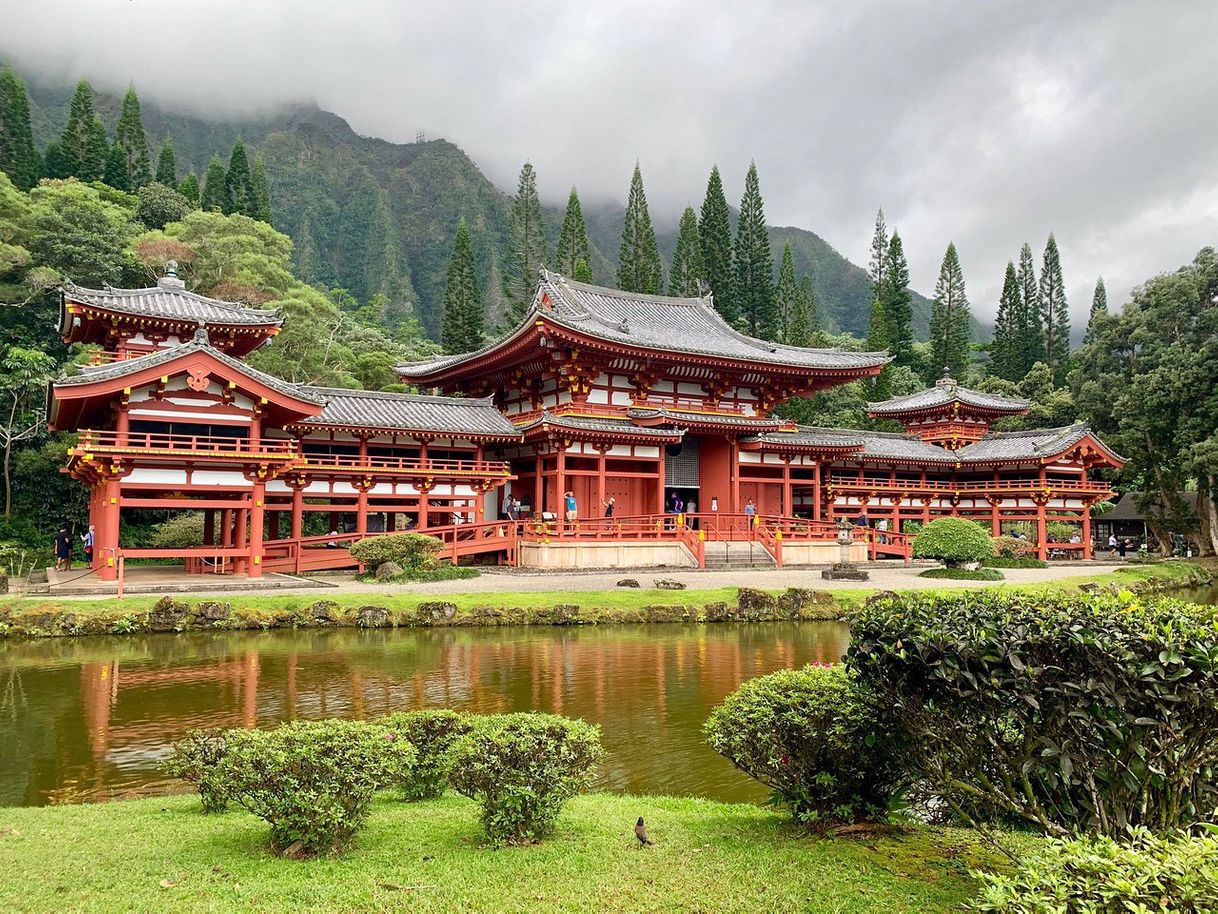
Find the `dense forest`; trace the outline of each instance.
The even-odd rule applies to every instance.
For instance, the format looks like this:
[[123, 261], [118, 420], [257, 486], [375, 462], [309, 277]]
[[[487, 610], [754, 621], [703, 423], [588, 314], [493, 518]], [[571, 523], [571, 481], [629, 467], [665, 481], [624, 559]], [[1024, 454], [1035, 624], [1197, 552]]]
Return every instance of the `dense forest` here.
[[[457, 147], [443, 140], [400, 145], [357, 136], [339, 117], [303, 107], [255, 122], [214, 124], [142, 107], [134, 86], [120, 99], [96, 95], [85, 81], [68, 94], [41, 88], [31, 96], [20, 76], [5, 68], [0, 73], [0, 428], [4, 507], [0, 525], [0, 558], [11, 564], [14, 550], [43, 547], [54, 523], [83, 516], [85, 491], [57, 472], [72, 436], [47, 433], [43, 409], [49, 380], [88, 355], [65, 347], [58, 337], [59, 284], [149, 286], [173, 259], [188, 287], [206, 295], [284, 310], [284, 332], [252, 358], [255, 366], [295, 382], [401, 391], [394, 364], [440, 351], [462, 351], [482, 345], [524, 313], [542, 264], [574, 277], [638, 292], [695, 295], [710, 290], [723, 317], [747, 333], [784, 343], [888, 350], [893, 360], [877, 381], [851, 384], [786, 404], [785, 415], [803, 423], [885, 429], [865, 415], [867, 401], [917, 391], [946, 371], [970, 387], [1030, 399], [1029, 415], [1002, 421], [1000, 428], [1054, 427], [1087, 420], [1129, 459], [1116, 488], [1150, 493], [1151, 522], [1165, 542], [1167, 531], [1185, 532], [1205, 554], [1218, 547], [1218, 518], [1212, 498], [1218, 475], [1218, 257], [1207, 247], [1188, 265], [1148, 280], [1122, 309], [1110, 311], [1102, 279], [1097, 280], [1084, 344], [1073, 351], [1058, 240], [1050, 233], [1038, 259], [1027, 242], [1007, 266], [992, 341], [979, 341], [956, 245], [948, 244], [931, 301], [910, 290], [904, 238], [878, 213], [868, 269], [852, 266], [812, 233], [767, 225], [759, 169], [750, 165], [739, 206], [729, 205], [717, 167], [710, 170], [704, 198], [685, 209], [671, 231], [658, 227], [649, 211], [642, 168], [635, 166], [621, 210], [583, 207], [575, 188], [560, 210], [542, 206], [537, 172], [526, 162], [512, 196], [495, 189]], [[1195, 512], [1179, 494], [1191, 488], [1201, 495]]]

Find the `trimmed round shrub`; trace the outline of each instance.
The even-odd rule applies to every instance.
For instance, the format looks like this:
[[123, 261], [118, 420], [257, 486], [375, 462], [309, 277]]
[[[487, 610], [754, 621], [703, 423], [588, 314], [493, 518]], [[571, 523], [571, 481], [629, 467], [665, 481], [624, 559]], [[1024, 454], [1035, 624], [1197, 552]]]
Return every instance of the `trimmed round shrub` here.
[[564, 801], [588, 788], [603, 754], [598, 726], [556, 715], [521, 713], [489, 716], [478, 721], [473, 732], [461, 739], [451, 780], [455, 790], [481, 803], [481, 822], [489, 840], [495, 844], [519, 844], [537, 842], [552, 832]]
[[995, 555], [993, 539], [983, 526], [973, 521], [956, 517], [942, 517], [934, 520], [920, 531], [913, 540], [913, 557], [940, 560], [950, 566], [982, 561]]
[[456, 758], [456, 751], [459, 740], [475, 729], [469, 718], [449, 709], [402, 712], [390, 715], [379, 722], [412, 745], [416, 754], [413, 762], [403, 767], [396, 782], [401, 788], [405, 799], [410, 802], [432, 799], [441, 796], [447, 788]]
[[986, 581], [997, 581], [1005, 579], [1001, 571], [991, 567], [984, 567], [973, 570], [960, 567], [930, 568], [919, 573], [919, 577], [936, 579]]
[[197, 547], [203, 545], [204, 527], [204, 517], [202, 512], [191, 511], [179, 514], [153, 527], [148, 538], [148, 544], [155, 548], [172, 549]]
[[226, 731], [221, 729], [191, 730], [185, 737], [173, 744], [171, 755], [164, 767], [170, 775], [196, 785], [204, 812], [223, 812], [229, 803], [228, 781], [220, 767], [225, 756], [231, 733], [234, 738], [239, 739], [245, 731]]
[[983, 568], [1006, 569], [1017, 569], [1044, 568], [1048, 567], [1048, 563], [1029, 555], [1024, 555], [1013, 557], [1000, 556], [991, 559], [987, 559], [982, 563]]
[[437, 568], [438, 562], [437, 556], [443, 545], [438, 538], [413, 531], [372, 536], [353, 542], [350, 547], [351, 556], [374, 572], [385, 562], [396, 562], [405, 574], [412, 574]]
[[1036, 549], [1036, 545], [1020, 537], [1001, 535], [993, 538], [996, 556], [1000, 558], [1009, 559], [1032, 555]]
[[1195, 838], [1184, 834], [1164, 837], [1144, 829], [1137, 829], [1121, 843], [1106, 837], [1052, 841], [1030, 855], [1013, 875], [973, 874], [983, 884], [980, 898], [972, 904], [973, 910], [1003, 914], [1043, 914], [1047, 912], [1121, 912], [1146, 911], [1209, 912], [1218, 910], [1218, 837], [1210, 833]]
[[787, 806], [801, 826], [817, 828], [834, 824], [883, 819], [902, 783], [894, 728], [888, 725], [872, 690], [855, 683], [841, 664], [828, 667], [811, 666], [780, 671], [746, 682], [713, 711], [703, 727], [709, 745], [746, 774], [771, 788], [774, 802]]
[[272, 850], [285, 857], [307, 857], [340, 847], [364, 824], [374, 792], [397, 781], [401, 771], [415, 761], [414, 747], [385, 726], [357, 721], [330, 720], [291, 723], [272, 731], [240, 731], [241, 738], [229, 741], [221, 766], [230, 799], [270, 824]]

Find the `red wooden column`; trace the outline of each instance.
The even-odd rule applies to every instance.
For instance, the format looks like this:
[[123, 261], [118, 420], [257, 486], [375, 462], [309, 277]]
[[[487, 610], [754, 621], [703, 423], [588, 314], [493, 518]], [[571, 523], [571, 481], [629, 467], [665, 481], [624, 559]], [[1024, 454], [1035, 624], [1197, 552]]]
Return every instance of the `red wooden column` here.
[[1000, 499], [996, 496], [990, 497], [992, 521], [992, 535], [997, 537], [1001, 535], [1001, 523], [999, 505]]
[[1035, 499], [1037, 507], [1036, 525], [1037, 537], [1037, 557], [1043, 561], [1048, 559], [1046, 511], [1047, 498], [1044, 492], [1046, 488], [1046, 472], [1043, 464], [1039, 471], [1039, 480], [1040, 490]]
[[742, 507], [740, 499], [740, 488], [739, 475], [740, 471], [739, 460], [739, 448], [737, 439], [733, 437], [730, 442], [729, 458], [730, 462], [731, 494], [731, 503], [728, 510], [733, 514], [738, 514], [742, 512]]
[[290, 535], [293, 540], [299, 540], [303, 535], [303, 497], [304, 481], [298, 480], [292, 483], [291, 518], [291, 530]]
[[[247, 528], [250, 510], [242, 506], [235, 511], [234, 547], [239, 550], [248, 550]], [[237, 555], [234, 560], [234, 573], [240, 573], [248, 571], [249, 560], [248, 553], [244, 555]]]
[[248, 571], [249, 577], [261, 577], [264, 546], [265, 482], [261, 479], [254, 481], [251, 506], [249, 513], [250, 530], [249, 534], [250, 556]]
[[[367, 533], [368, 491], [371, 484], [371, 479], [367, 477], [356, 484], [357, 492], [356, 521], [356, 533], [363, 535]], [[362, 467], [368, 467], [368, 439], [366, 435], [360, 435], [358, 440], [359, 458]]]
[[566, 521], [565, 494], [567, 489], [565, 460], [566, 452], [566, 444], [562, 444], [557, 447], [556, 456], [556, 484], [557, 490], [556, 495], [557, 507], [556, 511], [558, 520], [557, 526], [560, 531]]
[[[484, 480], [472, 485], [475, 492], [475, 522], [479, 523], [485, 520], [486, 495], [491, 489], [490, 480]], [[475, 459], [479, 465], [484, 461], [484, 446], [480, 444], [476, 447]]]
[[221, 540], [220, 545], [225, 548], [232, 546], [234, 529], [233, 526], [233, 509], [223, 509], [221, 513]]
[[783, 456], [782, 498], [781, 505], [781, 514], [785, 517], [789, 517], [793, 516], [793, 495], [792, 491], [790, 469], [791, 455]]
[[540, 515], [543, 509], [544, 499], [544, 491], [543, 470], [544, 466], [542, 454], [539, 447], [535, 455], [535, 470], [533, 504], [532, 506], [534, 514]]
[[1085, 501], [1083, 505], [1081, 516], [1081, 536], [1083, 548], [1083, 559], [1088, 560], [1093, 559], [1093, 554], [1091, 532], [1091, 527], [1090, 502]]
[[101, 490], [100, 521], [95, 532], [95, 555], [101, 556], [102, 561], [98, 569], [98, 577], [102, 580], [112, 581], [117, 579], [118, 564], [117, 551], [120, 540], [120, 483], [117, 476], [107, 476]]
[[821, 490], [821, 474], [823, 465], [823, 461], [818, 459], [814, 467], [813, 480], [813, 500], [812, 517], [813, 521], [817, 521], [821, 520], [822, 507], [821, 502], [822, 495]]
[[[429, 506], [429, 493], [432, 487], [429, 483], [425, 482], [417, 485], [419, 495], [418, 500], [418, 520], [417, 529], [425, 529], [429, 526], [428, 522]], [[424, 439], [420, 444], [420, 460], [425, 466], [429, 460], [428, 451], [428, 442]]]
[[[598, 445], [597, 483], [598, 501], [598, 508], [602, 507], [607, 500], [606, 483], [606, 452], [609, 445]], [[602, 511], [598, 510], [594, 512], [590, 511], [588, 516], [590, 517], [599, 515]]]
[[656, 485], [655, 513], [661, 514], [665, 513], [666, 452], [664, 443], [659, 443], [658, 448], [658, 456], [656, 466], [657, 477]]

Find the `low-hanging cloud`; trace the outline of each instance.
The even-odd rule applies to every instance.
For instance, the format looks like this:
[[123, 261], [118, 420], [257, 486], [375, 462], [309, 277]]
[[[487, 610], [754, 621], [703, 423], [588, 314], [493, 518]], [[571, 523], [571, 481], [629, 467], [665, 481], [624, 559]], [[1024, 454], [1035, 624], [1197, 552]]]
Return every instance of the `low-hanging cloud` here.
[[739, 197], [749, 159], [757, 160], [770, 222], [811, 228], [857, 263], [865, 263], [876, 208], [902, 233], [916, 288], [930, 292], [947, 242], [958, 244], [976, 313], [992, 317], [1005, 263], [1028, 240], [1038, 257], [1050, 230], [1058, 236], [1075, 323], [1084, 322], [1096, 277], [1103, 274], [1114, 305], [1150, 274], [1175, 268], [1215, 238], [1218, 192], [1212, 111], [1216, 80], [1212, 39], [1218, 24], [1218, 4], [1170, 0], [976, 2], [972, 0], [832, 3], [627, 0], [596, 4], [533, 0], [515, 3], [264, 0], [41, 0], [5, 10], [0, 55], [26, 72], [70, 81], [85, 75], [101, 88], [120, 90], [133, 80], [144, 98], [205, 114], [247, 114], [288, 102], [312, 101], [347, 118], [358, 132], [408, 142], [421, 130], [460, 143], [500, 186], [511, 190], [521, 161], [534, 162], [546, 200], [559, 203], [573, 184], [587, 200], [624, 200], [634, 160], [641, 162], [654, 215], [669, 223], [686, 204], [699, 205], [711, 163], [722, 169], [730, 197]]

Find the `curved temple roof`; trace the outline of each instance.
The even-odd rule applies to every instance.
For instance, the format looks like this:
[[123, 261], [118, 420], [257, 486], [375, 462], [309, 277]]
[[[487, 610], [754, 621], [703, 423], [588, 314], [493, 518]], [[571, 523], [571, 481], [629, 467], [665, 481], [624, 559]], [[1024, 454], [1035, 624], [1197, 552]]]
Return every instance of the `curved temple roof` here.
[[491, 398], [473, 399], [304, 386], [300, 389], [326, 403], [320, 414], [300, 421], [298, 425], [321, 425], [360, 429], [389, 429], [411, 431], [443, 432], [459, 437], [470, 436], [519, 440], [520, 432], [494, 407]]
[[863, 371], [882, 367], [889, 359], [887, 353], [803, 348], [751, 338], [728, 325], [715, 310], [710, 296], [699, 298], [680, 298], [627, 292], [578, 282], [544, 270], [537, 292], [523, 324], [505, 338], [475, 352], [459, 354], [427, 362], [400, 366], [399, 371], [408, 378], [426, 378], [462, 365], [501, 348], [539, 321], [614, 345], [675, 354], [690, 354], [793, 369]]
[[[88, 289], [69, 282], [63, 285], [62, 292], [65, 300], [112, 312], [181, 322], [189, 324], [208, 323], [229, 325], [278, 326], [284, 322], [279, 310], [263, 310], [200, 295], [186, 290], [184, 283], [174, 277], [163, 277], [156, 287], [144, 289]], [[67, 332], [67, 316], [65, 312], [63, 332]]]
[[1025, 412], [1031, 401], [993, 395], [962, 387], [948, 377], [936, 382], [935, 386], [910, 395], [868, 404], [867, 411], [872, 416], [889, 416], [937, 410], [954, 402], [991, 413], [1015, 414]]

